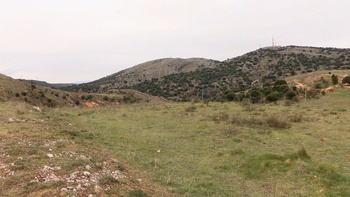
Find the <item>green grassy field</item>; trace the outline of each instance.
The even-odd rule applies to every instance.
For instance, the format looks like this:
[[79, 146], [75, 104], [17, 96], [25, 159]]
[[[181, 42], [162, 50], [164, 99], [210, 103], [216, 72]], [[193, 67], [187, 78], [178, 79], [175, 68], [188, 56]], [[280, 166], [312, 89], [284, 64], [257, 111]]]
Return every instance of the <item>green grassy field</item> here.
[[[84, 190], [68, 193], [80, 196], [91, 194], [98, 196], [118, 195], [125, 196], [308, 196], [350, 196], [350, 149], [349, 145], [350, 135], [350, 104], [348, 100], [350, 93], [349, 89], [338, 88], [333, 92], [314, 100], [301, 101], [291, 105], [283, 103], [258, 105], [231, 103], [178, 103], [122, 105], [113, 107], [87, 108], [69, 108], [43, 109], [43, 112], [31, 111], [30, 107], [23, 104], [1, 103], [1, 121], [4, 126], [0, 130], [1, 140], [0, 168], [6, 165], [14, 171], [14, 175], [8, 177], [1, 173], [0, 185], [1, 189], [0, 196], [38, 196], [67, 195], [60, 190], [68, 184], [64, 181], [40, 182], [29, 182], [36, 176], [33, 172], [43, 165], [60, 166], [55, 175], [63, 177], [88, 165], [92, 167], [91, 173], [99, 172], [98, 163], [107, 162], [114, 170], [118, 170], [125, 174], [127, 178], [117, 180], [105, 175], [100, 178], [97, 184], [102, 185], [103, 191], [96, 191], [93, 183]], [[65, 153], [70, 151], [74, 153], [72, 157], [66, 156], [47, 158], [48, 147], [41, 144], [56, 141], [52, 146], [53, 152]], [[14, 120], [9, 124], [9, 117], [28, 120], [24, 122]], [[33, 146], [22, 145], [30, 140]], [[78, 155], [84, 155], [89, 159], [83, 159]], [[110, 162], [112, 158], [116, 158], [118, 162]], [[24, 157], [19, 162], [18, 157]]]

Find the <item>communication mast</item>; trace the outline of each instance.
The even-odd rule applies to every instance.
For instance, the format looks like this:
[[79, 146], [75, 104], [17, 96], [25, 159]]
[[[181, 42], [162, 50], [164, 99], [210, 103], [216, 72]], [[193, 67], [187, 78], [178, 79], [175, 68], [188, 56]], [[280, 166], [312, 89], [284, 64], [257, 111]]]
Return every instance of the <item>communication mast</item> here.
[[272, 47], [275, 47], [275, 40], [273, 36], [272, 39]]

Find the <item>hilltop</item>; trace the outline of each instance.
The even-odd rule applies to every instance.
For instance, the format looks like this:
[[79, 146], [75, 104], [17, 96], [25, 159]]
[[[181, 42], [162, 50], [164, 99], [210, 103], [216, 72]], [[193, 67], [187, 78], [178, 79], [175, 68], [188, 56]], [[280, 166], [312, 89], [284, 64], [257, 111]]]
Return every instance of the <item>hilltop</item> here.
[[200, 98], [212, 100], [223, 96], [228, 92], [240, 92], [249, 89], [253, 86], [258, 86], [291, 76], [322, 70], [343, 70], [350, 69], [350, 49], [345, 49], [295, 46], [287, 46], [285, 47], [267, 47], [259, 49], [238, 57], [228, 59], [224, 61], [209, 60], [201, 58], [183, 59], [177, 59], [169, 58], [150, 61], [133, 67], [89, 83], [67, 87], [66, 90], [73, 91], [81, 90], [87, 92], [107, 92], [113, 89], [129, 88], [157, 96], [161, 96], [173, 100], [191, 100], [195, 98], [200, 99]]

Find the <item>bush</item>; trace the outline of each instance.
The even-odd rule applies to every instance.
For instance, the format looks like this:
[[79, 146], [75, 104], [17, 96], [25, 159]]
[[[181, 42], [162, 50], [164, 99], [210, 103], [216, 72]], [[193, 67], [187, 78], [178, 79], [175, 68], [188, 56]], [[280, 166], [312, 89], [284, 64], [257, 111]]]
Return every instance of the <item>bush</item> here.
[[343, 84], [347, 83], [350, 84], [350, 76], [347, 76], [343, 78], [342, 82]]
[[276, 91], [275, 91], [271, 93], [266, 97], [266, 100], [270, 102], [274, 102], [278, 100], [282, 96], [280, 92]]
[[274, 82], [274, 86], [276, 87], [277, 86], [283, 85], [287, 85], [287, 82], [284, 80], [278, 80]]
[[196, 106], [189, 106], [191, 107], [187, 107], [185, 110], [185, 112], [195, 112], [196, 108]]
[[275, 116], [271, 116], [267, 118], [267, 123], [270, 127], [274, 128], [283, 129], [289, 128], [290, 126], [289, 122], [283, 119], [279, 118]]
[[291, 121], [296, 123], [297, 122], [302, 122], [303, 117], [302, 114], [295, 114], [291, 116], [290, 115], [290, 119]]
[[227, 121], [229, 118], [229, 114], [226, 113], [226, 112], [222, 112], [218, 114], [212, 116], [212, 120], [216, 122], [225, 121]]
[[332, 78], [332, 83], [333, 85], [337, 85], [339, 83], [338, 76], [337, 76], [333, 74], [332, 73], [331, 80]]
[[109, 97], [108, 96], [104, 96], [103, 99], [104, 101], [108, 101], [109, 99]]
[[231, 93], [226, 94], [226, 99], [229, 101], [233, 101], [235, 99], [235, 95], [232, 91]]
[[317, 95], [317, 91], [313, 88], [309, 88], [311, 89], [307, 90], [307, 94], [306, 92], [308, 98], [315, 98]]
[[286, 98], [290, 100], [294, 98], [296, 95], [296, 93], [294, 91], [290, 90], [286, 93]]

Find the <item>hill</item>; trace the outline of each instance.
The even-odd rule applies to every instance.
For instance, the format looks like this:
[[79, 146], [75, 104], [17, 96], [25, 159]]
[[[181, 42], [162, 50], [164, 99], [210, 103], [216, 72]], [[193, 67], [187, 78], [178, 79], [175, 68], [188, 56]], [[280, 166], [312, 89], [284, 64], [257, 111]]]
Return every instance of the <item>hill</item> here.
[[74, 91], [82, 90], [86, 92], [105, 92], [113, 89], [128, 88], [153, 79], [158, 79], [169, 75], [181, 73], [185, 73], [203, 69], [206, 68], [214, 68], [219, 61], [214, 60], [210, 60], [202, 58], [192, 58], [188, 59], [176, 58], [165, 58], [161, 59], [149, 61], [119, 72], [97, 80], [92, 82], [63, 88], [67, 90]]
[[350, 69], [350, 49], [327, 48], [292, 46], [284, 47], [270, 47], [262, 48], [244, 55], [226, 60], [222, 62], [197, 58], [193, 59], [165, 59], [150, 61], [111, 75], [93, 82], [76, 86], [70, 86], [65, 90], [76, 91], [80, 90], [88, 92], [106, 92], [111, 89], [130, 88], [153, 95], [160, 96], [173, 100], [209, 99], [211, 100], [221, 97], [228, 92], [239, 92], [250, 88], [253, 86], [260, 86], [266, 83], [275, 81], [287, 77], [304, 73], [310, 73], [319, 70], [343, 70]]
[[135, 90], [119, 90], [105, 94], [84, 93], [80, 92], [67, 92], [62, 90], [39, 85], [25, 81], [13, 79], [4, 75], [0, 74], [0, 101], [19, 101], [28, 103], [32, 105], [39, 106], [57, 107], [70, 106], [72, 107], [77, 106], [93, 106], [116, 105], [122, 103], [149, 102], [153, 103], [156, 102], [163, 102], [164, 99], [154, 96], [139, 92]]
[[75, 85], [74, 83], [48, 83], [45, 81], [33, 80], [29, 80], [21, 79], [21, 81], [23, 81], [34, 84], [42, 86], [50, 87], [55, 88], [59, 88]]

